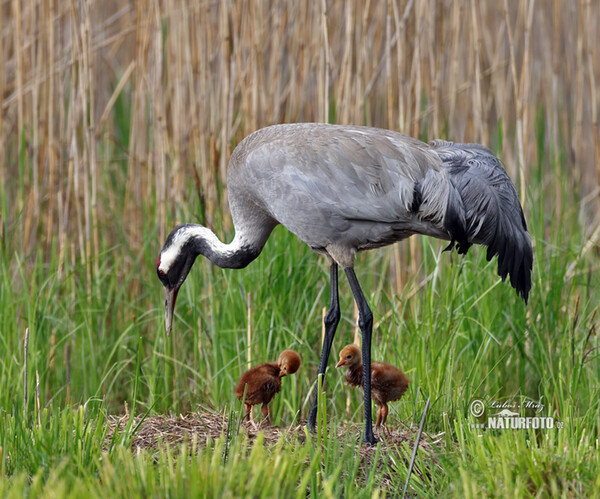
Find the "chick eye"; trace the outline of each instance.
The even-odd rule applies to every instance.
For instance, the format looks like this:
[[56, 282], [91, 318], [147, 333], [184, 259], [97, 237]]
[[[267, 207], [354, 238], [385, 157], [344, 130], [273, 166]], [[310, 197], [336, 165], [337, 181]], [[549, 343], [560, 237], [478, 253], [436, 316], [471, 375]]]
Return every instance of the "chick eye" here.
[[352, 357], [352, 355], [348, 355], [347, 354], [346, 359], [351, 359]]

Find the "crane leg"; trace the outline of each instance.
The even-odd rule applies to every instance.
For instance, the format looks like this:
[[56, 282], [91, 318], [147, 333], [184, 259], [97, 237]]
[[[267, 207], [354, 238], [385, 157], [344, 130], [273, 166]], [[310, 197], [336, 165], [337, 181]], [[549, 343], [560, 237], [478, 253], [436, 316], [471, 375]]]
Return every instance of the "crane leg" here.
[[373, 315], [363, 294], [353, 268], [348, 266], [345, 271], [357, 305], [359, 313], [358, 325], [362, 333], [362, 352], [363, 366], [364, 400], [364, 413], [365, 425], [363, 439], [363, 443], [374, 445], [377, 441], [374, 436], [372, 426], [371, 387], [371, 342], [373, 319]]
[[[330, 267], [330, 307], [324, 319], [325, 330], [325, 334], [319, 366], [318, 373], [324, 375], [326, 370], [332, 344], [336, 329], [340, 320], [341, 314], [339, 305], [338, 284], [338, 267], [337, 263], [333, 262]], [[316, 425], [318, 394], [318, 378], [315, 386], [314, 397], [309, 416], [308, 425], [309, 429], [314, 430]]]

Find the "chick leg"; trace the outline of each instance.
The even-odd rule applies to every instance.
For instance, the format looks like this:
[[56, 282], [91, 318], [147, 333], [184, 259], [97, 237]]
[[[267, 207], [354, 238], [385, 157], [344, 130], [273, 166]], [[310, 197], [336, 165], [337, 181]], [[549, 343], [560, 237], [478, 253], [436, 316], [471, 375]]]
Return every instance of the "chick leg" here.
[[271, 424], [269, 414], [268, 404], [262, 404], [261, 410], [263, 415], [264, 415], [267, 426], [270, 426]]
[[387, 404], [385, 404], [380, 408], [382, 415], [382, 420], [381, 424], [384, 430], [384, 433], [386, 433], [389, 435], [391, 434], [386, 422], [389, 409], [388, 408]]
[[381, 423], [382, 421], [382, 406], [378, 406], [377, 418], [375, 426], [375, 432], [379, 432]]
[[247, 421], [250, 422], [252, 418], [252, 414], [251, 416], [252, 410], [252, 405], [247, 403], [245, 403], [245, 413], [243, 418], [242, 419], [243, 421]]

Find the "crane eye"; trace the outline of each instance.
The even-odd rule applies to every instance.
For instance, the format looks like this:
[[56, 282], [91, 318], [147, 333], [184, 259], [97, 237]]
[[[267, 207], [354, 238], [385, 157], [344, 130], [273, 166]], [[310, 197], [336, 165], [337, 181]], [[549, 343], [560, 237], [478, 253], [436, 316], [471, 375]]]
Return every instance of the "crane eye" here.
[[158, 269], [157, 271], [159, 276], [164, 276], [166, 275], [164, 271], [162, 269]]

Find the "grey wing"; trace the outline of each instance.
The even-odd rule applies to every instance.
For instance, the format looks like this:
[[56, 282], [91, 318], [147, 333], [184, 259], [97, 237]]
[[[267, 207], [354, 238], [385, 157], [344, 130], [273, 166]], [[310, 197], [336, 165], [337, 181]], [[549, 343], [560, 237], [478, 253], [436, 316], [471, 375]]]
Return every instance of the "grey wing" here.
[[411, 218], [416, 185], [432, 170], [445, 175], [440, 158], [424, 143], [394, 132], [363, 127], [338, 127], [312, 125], [306, 128], [298, 127], [292, 134], [264, 143], [249, 155], [249, 163], [256, 165], [247, 169], [247, 176], [258, 191], [256, 196], [265, 201], [274, 218], [297, 234], [315, 232], [301, 228], [314, 228], [315, 224], [323, 224], [323, 232], [330, 228], [338, 232], [344, 230], [357, 221], [368, 221], [380, 223], [394, 223]]
[[526, 302], [531, 285], [531, 275], [533, 256], [531, 243], [522, 209], [514, 186], [497, 157], [487, 148], [478, 144], [460, 144], [434, 140], [433, 145], [449, 172], [449, 178], [460, 199], [455, 198], [462, 206], [453, 208], [463, 212], [468, 242], [487, 246], [487, 260], [498, 254], [498, 273], [503, 280], [509, 274], [511, 284]]

